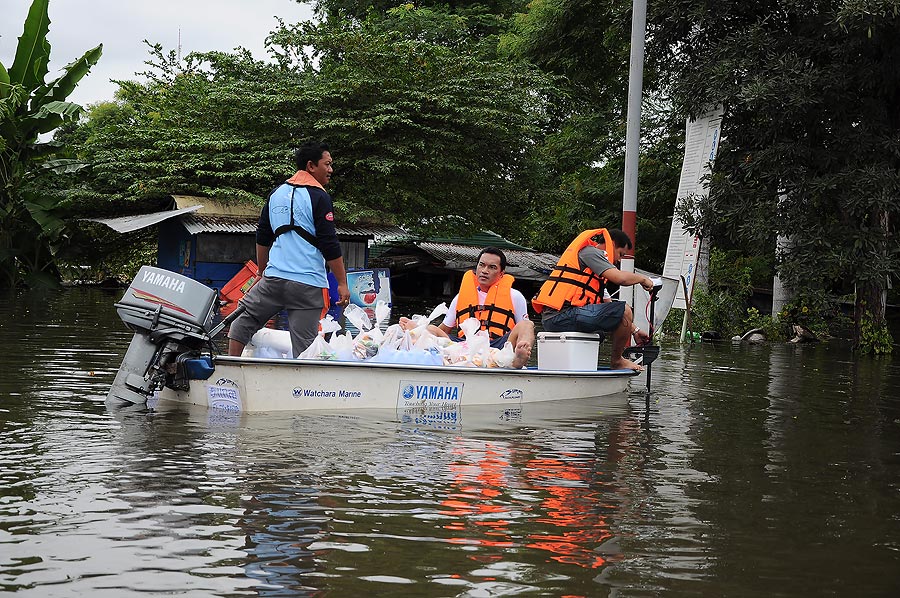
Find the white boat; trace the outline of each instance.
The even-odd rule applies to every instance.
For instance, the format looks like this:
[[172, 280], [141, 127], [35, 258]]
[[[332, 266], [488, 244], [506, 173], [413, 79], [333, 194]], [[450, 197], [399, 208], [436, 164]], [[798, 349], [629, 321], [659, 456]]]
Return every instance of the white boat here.
[[484, 368], [303, 360], [263, 359], [240, 357], [216, 357], [213, 374], [205, 380], [191, 379], [183, 391], [165, 387], [156, 395], [159, 401], [207, 406], [211, 408], [245, 412], [367, 409], [395, 409], [399, 412], [420, 411], [458, 411], [462, 406], [487, 405], [519, 405], [538, 402], [599, 397], [621, 393], [638, 372], [627, 370], [566, 371], [556, 370]]
[[[638, 371], [597, 369], [596, 342], [591, 359], [574, 369], [510, 369], [242, 357], [214, 356], [213, 339], [239, 311], [217, 325], [212, 325], [217, 292], [189, 278], [162, 269], [144, 266], [116, 305], [119, 315], [135, 333], [108, 395], [108, 400], [136, 404], [164, 402], [200, 405], [219, 410], [242, 412], [372, 409], [452, 413], [465, 406], [488, 405], [515, 406], [530, 403], [609, 396], [622, 392]], [[569, 351], [584, 339], [575, 339], [576, 333], [563, 333], [574, 337], [565, 345]]]

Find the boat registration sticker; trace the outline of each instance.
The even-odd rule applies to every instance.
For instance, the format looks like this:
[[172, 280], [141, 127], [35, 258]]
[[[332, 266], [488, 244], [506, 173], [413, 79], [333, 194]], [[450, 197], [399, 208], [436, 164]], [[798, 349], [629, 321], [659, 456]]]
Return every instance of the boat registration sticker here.
[[464, 383], [455, 383], [439, 381], [412, 381], [400, 380], [399, 387], [397, 409], [423, 408], [444, 410], [449, 409], [455, 410], [459, 407], [463, 392]]
[[209, 408], [227, 411], [234, 411], [238, 412], [242, 411], [242, 406], [239, 389], [235, 387], [212, 385], [207, 386], [208, 402]]

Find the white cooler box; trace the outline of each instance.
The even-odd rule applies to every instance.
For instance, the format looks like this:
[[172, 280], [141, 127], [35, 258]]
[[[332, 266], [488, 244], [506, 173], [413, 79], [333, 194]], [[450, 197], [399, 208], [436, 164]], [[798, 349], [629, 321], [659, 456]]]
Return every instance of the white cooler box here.
[[542, 332], [537, 334], [538, 360], [538, 370], [597, 371], [600, 339], [599, 334], [571, 332]]

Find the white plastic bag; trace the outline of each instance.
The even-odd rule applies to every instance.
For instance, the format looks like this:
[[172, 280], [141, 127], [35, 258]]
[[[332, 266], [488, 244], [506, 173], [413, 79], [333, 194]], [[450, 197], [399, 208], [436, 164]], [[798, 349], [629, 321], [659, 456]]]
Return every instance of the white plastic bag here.
[[427, 318], [427, 322], [431, 322], [438, 317], [443, 316], [448, 312], [448, 307], [446, 303], [441, 303], [434, 308], [431, 313]]
[[479, 321], [475, 318], [470, 317], [463, 321], [459, 326], [460, 331], [463, 333], [463, 338], [470, 340], [480, 328], [481, 325]]
[[290, 332], [286, 330], [276, 330], [264, 327], [255, 333], [248, 344], [251, 348], [250, 355], [254, 357], [269, 358], [293, 358], [293, 353]]
[[491, 348], [488, 357], [487, 367], [494, 368], [510, 368], [515, 357], [514, 348], [510, 342], [506, 342], [502, 349]]
[[354, 341], [350, 333], [346, 332], [345, 334], [335, 333], [333, 334], [329, 343], [336, 355], [338, 360], [343, 361], [357, 361], [354, 350]]
[[378, 300], [376, 304], [375, 311], [376, 328], [380, 329], [381, 325], [388, 320], [391, 312], [391, 308], [386, 302], [382, 300]]
[[298, 359], [323, 360], [333, 360], [337, 359], [336, 353], [325, 339], [323, 334], [319, 333], [316, 337], [312, 344], [298, 356]]
[[368, 330], [372, 328], [372, 324], [370, 318], [362, 308], [354, 304], [349, 304], [344, 309], [343, 313], [345, 317], [357, 330], [362, 331]]
[[320, 327], [319, 334], [326, 334], [339, 331], [341, 328], [340, 324], [329, 314], [319, 321]]
[[388, 327], [384, 333], [384, 336], [381, 345], [382, 350], [386, 348], [389, 349], [396, 349], [403, 337], [404, 331], [399, 324], [393, 324]]
[[443, 361], [445, 365], [458, 365], [465, 361], [468, 349], [466, 342], [456, 343], [452, 343], [452, 342], [442, 349]]

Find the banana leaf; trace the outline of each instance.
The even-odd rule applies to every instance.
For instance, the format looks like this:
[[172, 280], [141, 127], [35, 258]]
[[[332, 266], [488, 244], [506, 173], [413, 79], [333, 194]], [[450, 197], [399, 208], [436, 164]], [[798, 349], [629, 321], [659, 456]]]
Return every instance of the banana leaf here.
[[72, 102], [52, 101], [40, 107], [34, 115], [22, 119], [22, 124], [20, 128], [26, 139], [32, 138], [39, 134], [50, 132], [58, 127], [65, 121], [78, 118], [82, 110], [81, 106]]
[[50, 53], [50, 46], [46, 37], [49, 30], [48, 0], [34, 0], [30, 8], [25, 22], [23, 34], [20, 38], [13, 63], [9, 70], [9, 75], [11, 82], [20, 84], [28, 90], [33, 90], [42, 84], [47, 73]]
[[102, 43], [96, 47], [88, 51], [82, 56], [64, 67], [64, 74], [58, 78], [35, 91], [32, 97], [32, 106], [37, 106], [50, 101], [64, 101], [75, 88], [78, 82], [89, 72], [91, 67], [97, 63], [102, 54]]
[[0, 63], [0, 99], [5, 99], [9, 94], [11, 88], [10, 81], [10, 77], [8, 72], [2, 63]]

